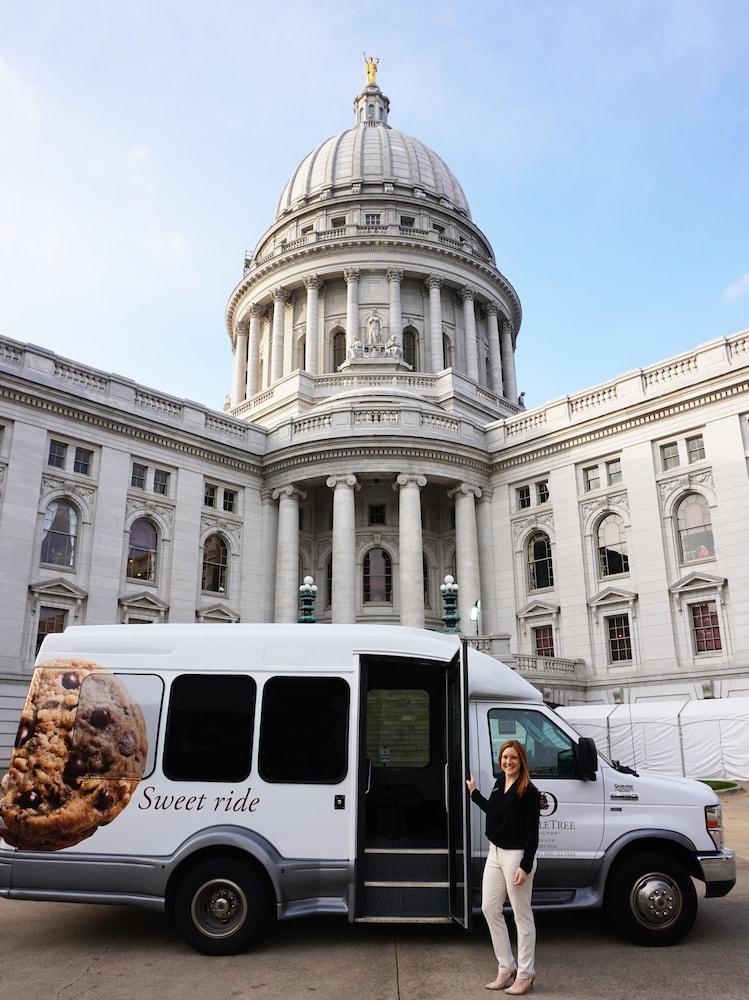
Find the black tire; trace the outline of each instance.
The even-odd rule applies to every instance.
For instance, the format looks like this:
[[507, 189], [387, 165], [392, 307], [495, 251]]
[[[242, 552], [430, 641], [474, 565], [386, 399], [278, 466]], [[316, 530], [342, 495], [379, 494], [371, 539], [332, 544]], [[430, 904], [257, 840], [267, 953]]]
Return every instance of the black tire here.
[[261, 878], [250, 866], [234, 858], [217, 858], [202, 862], [183, 876], [177, 888], [174, 899], [174, 920], [184, 940], [195, 949], [207, 955], [230, 955], [244, 951], [261, 936], [269, 923], [271, 912], [268, 894]]
[[606, 892], [606, 908], [613, 923], [624, 936], [636, 943], [649, 946], [667, 946], [679, 941], [692, 929], [697, 913], [697, 895], [689, 874], [679, 862], [661, 853], [648, 852], [630, 856], [618, 864], [610, 876]]

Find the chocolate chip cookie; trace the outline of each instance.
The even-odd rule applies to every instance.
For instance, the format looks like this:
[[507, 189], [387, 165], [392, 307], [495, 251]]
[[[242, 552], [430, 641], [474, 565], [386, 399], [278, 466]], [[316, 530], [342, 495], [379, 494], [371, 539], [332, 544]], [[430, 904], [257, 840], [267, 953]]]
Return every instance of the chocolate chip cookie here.
[[96, 664], [77, 660], [50, 660], [35, 671], [23, 711], [8, 774], [3, 778], [0, 811], [3, 823], [2, 836], [9, 845], [28, 850], [57, 850], [75, 845], [93, 834], [99, 827], [112, 821], [126, 806], [145, 769], [148, 748], [145, 723], [139, 706], [133, 702], [122, 684], [113, 675]]

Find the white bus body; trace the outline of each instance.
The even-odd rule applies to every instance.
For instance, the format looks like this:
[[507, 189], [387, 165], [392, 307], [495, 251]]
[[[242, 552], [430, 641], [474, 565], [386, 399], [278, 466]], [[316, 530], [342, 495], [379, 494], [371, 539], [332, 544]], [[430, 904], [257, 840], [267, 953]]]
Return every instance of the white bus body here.
[[[480, 872], [486, 850], [482, 816], [467, 798], [464, 778], [471, 770], [486, 795], [495, 780], [497, 749], [506, 738], [518, 738], [526, 745], [534, 782], [544, 795], [533, 906], [556, 909], [605, 907], [624, 933], [646, 944], [667, 944], [682, 938], [695, 920], [696, 900], [691, 875], [705, 883], [707, 896], [725, 895], [735, 883], [735, 854], [723, 847], [719, 800], [708, 787], [691, 780], [621, 772], [543, 703], [540, 693], [510, 668], [466, 646], [455, 636], [393, 626], [207, 625], [76, 627], [46, 638], [37, 659], [35, 678], [48, 666], [62, 679], [66, 664], [96, 664], [118, 687], [117, 704], [140, 706], [148, 750], [120, 812], [66, 847], [67, 819], [83, 795], [127, 773], [116, 759], [88, 774], [80, 760], [94, 760], [83, 738], [84, 714], [118, 732], [116, 714], [90, 715], [94, 686], [87, 675], [78, 691], [60, 690], [74, 708], [75, 727], [57, 744], [77, 765], [77, 775], [45, 804], [35, 792], [24, 791], [26, 811], [13, 810], [12, 796], [38, 767], [43, 714], [30, 693], [0, 807], [7, 839], [21, 846], [0, 845], [0, 895], [12, 899], [129, 903], [167, 911], [191, 945], [209, 954], [231, 953], [247, 947], [270, 920], [320, 913], [346, 914], [351, 921], [457, 922], [468, 928], [479, 905]], [[33, 810], [62, 818], [59, 832], [35, 847], [31, 833], [13, 831], [13, 820], [33, 826]]]

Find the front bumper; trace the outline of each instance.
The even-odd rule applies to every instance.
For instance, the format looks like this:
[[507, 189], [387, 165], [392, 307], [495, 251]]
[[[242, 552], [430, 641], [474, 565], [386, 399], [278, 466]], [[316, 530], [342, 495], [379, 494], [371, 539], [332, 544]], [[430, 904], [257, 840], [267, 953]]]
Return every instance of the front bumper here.
[[716, 898], [726, 895], [734, 886], [736, 882], [736, 868], [735, 851], [726, 848], [720, 851], [697, 855], [696, 859], [702, 872], [702, 878], [706, 886], [705, 898]]

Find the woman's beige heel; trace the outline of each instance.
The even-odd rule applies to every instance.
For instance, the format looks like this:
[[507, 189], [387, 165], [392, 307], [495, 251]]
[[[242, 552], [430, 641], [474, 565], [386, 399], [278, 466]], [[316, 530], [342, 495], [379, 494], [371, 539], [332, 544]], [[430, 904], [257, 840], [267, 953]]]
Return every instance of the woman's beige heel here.
[[486, 984], [485, 988], [489, 990], [497, 991], [505, 989], [514, 982], [516, 975], [516, 970], [503, 970], [499, 969], [495, 981]]
[[535, 974], [528, 977], [517, 977], [512, 985], [504, 991], [510, 995], [522, 995], [531, 991], [533, 987], [535, 979]]

